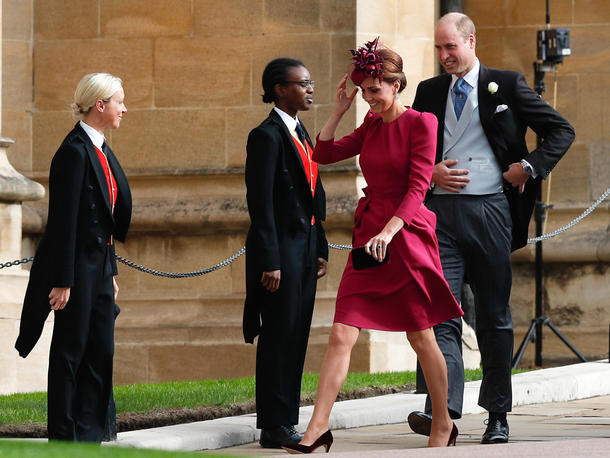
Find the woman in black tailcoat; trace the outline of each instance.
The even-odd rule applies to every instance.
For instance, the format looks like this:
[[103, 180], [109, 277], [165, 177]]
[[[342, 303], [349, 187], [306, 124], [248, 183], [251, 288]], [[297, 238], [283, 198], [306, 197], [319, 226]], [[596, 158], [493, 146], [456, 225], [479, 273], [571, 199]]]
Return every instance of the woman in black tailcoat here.
[[103, 131], [118, 128], [126, 110], [121, 79], [106, 73], [93, 73], [83, 77], [76, 88], [74, 100], [74, 111], [83, 118], [66, 137], [52, 159], [49, 180], [49, 204], [47, 225], [33, 263], [23, 308], [20, 333], [15, 346], [23, 358], [27, 356], [39, 338], [48, 312], [54, 310], [54, 326], [49, 359], [48, 388], [48, 439], [99, 442], [103, 438], [112, 385], [115, 299], [118, 293], [114, 240], [124, 241], [130, 224], [132, 206], [130, 189], [125, 175], [116, 157], [106, 143]]
[[313, 102], [313, 82], [307, 69], [299, 60], [280, 58], [269, 63], [263, 73], [264, 102], [276, 104], [268, 117], [248, 135], [245, 176], [247, 189], [247, 200], [251, 223], [246, 242], [246, 284], [247, 290], [243, 323], [245, 340], [251, 344], [257, 335], [256, 387], [257, 427], [262, 429], [260, 442], [263, 447], [276, 448], [286, 444], [299, 442], [301, 437], [292, 426], [298, 423], [301, 380], [313, 310], [317, 280], [326, 273], [328, 246], [321, 222], [325, 219], [325, 193], [318, 175], [317, 164], [311, 159], [313, 144], [296, 113], [310, 109]]

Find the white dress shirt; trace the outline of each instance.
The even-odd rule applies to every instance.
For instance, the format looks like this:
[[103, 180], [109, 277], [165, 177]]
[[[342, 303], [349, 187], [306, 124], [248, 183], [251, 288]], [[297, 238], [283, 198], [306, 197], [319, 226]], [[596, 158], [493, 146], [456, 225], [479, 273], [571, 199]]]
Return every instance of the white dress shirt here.
[[102, 147], [105, 140], [104, 135], [94, 128], [90, 126], [81, 120], [80, 119], [79, 124], [85, 132], [89, 137], [94, 145], [103, 152]]
[[299, 123], [298, 117], [292, 117], [288, 114], [280, 109], [274, 106], [274, 109], [279, 115], [291, 134], [297, 138], [299, 137], [296, 132], [296, 128], [298, 121]]

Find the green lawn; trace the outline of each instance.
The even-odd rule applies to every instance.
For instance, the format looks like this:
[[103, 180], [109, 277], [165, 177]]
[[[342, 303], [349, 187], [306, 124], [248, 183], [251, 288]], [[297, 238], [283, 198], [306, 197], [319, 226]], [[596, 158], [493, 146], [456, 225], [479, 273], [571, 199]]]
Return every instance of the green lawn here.
[[[142, 413], [171, 408], [190, 408], [204, 406], [225, 406], [254, 399], [255, 386], [253, 377], [226, 380], [207, 380], [192, 382], [177, 382], [115, 386], [114, 391], [118, 414], [125, 413]], [[19, 394], [0, 396], [0, 426], [28, 423], [46, 423], [46, 392]], [[372, 386], [389, 387], [415, 383], [415, 372], [395, 372], [378, 374], [356, 373], [349, 374], [346, 382], [342, 388], [343, 392]], [[318, 379], [318, 374], [305, 374], [303, 378], [302, 391], [304, 396], [314, 395]], [[466, 381], [481, 379], [481, 370], [466, 370]]]
[[[169, 452], [115, 447], [111, 446], [102, 446], [80, 443], [50, 442], [52, 443], [24, 441], [0, 440], [0, 457], [15, 458], [41, 457], [62, 458], [104, 457], [137, 458], [163, 458], [197, 456], [201, 456], [201, 454], [182, 452]], [[228, 455], [212, 455], [206, 454], [206, 456], [217, 457], [225, 457]]]

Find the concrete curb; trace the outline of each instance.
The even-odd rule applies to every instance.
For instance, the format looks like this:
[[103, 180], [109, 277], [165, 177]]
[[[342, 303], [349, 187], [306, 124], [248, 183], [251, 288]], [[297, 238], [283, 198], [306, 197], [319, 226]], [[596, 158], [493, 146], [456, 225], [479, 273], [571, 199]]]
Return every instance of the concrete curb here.
[[[206, 421], [120, 433], [117, 441], [106, 444], [130, 447], [169, 450], [192, 451], [221, 448], [249, 443], [259, 439], [260, 432], [256, 427], [256, 414], [249, 414]], [[514, 406], [552, 402], [561, 402], [610, 394], [610, 365], [607, 360], [546, 369], [519, 374], [512, 377]], [[407, 415], [414, 410], [422, 410], [425, 396], [411, 393], [400, 393], [364, 399], [344, 401], [336, 403], [331, 414], [330, 429], [341, 429], [406, 422]], [[477, 404], [480, 381], [466, 383], [463, 413], [470, 414], [484, 412]], [[313, 411], [313, 405], [300, 408], [298, 431], [304, 431]]]

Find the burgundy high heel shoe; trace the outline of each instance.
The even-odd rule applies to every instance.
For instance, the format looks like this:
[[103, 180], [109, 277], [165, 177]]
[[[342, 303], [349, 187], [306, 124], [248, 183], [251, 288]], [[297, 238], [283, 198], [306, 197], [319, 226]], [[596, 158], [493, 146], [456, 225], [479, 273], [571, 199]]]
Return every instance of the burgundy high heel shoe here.
[[456, 444], [456, 440], [459, 432], [457, 427], [454, 422], [453, 425], [453, 427], [448, 441], [447, 446], [455, 446]]
[[[328, 430], [318, 438], [313, 444], [308, 446], [307, 445], [297, 444], [285, 445], [281, 447], [291, 454], [309, 454], [313, 452], [321, 446], [324, 446], [326, 450], [326, 453], [328, 453], [332, 445], [333, 441], [332, 431]], [[453, 430], [452, 433], [453, 436]]]

